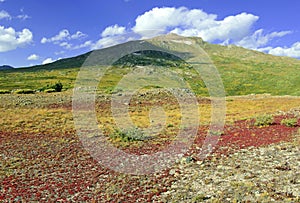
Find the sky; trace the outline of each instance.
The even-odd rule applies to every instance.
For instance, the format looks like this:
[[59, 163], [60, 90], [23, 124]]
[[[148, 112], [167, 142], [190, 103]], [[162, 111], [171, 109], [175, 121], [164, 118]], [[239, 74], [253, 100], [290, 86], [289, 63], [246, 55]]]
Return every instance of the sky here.
[[211, 43], [226, 45], [231, 44], [275, 55], [292, 57], [300, 59], [300, 0], [163, 0], [111, 0], [107, 1], [95, 0], [0, 0], [0, 65], [10, 65], [14, 67], [22, 67], [48, 63], [63, 58], [79, 55], [95, 49], [99, 49], [130, 40], [148, 38], [169, 33], [174, 33], [184, 36], [198, 36]]

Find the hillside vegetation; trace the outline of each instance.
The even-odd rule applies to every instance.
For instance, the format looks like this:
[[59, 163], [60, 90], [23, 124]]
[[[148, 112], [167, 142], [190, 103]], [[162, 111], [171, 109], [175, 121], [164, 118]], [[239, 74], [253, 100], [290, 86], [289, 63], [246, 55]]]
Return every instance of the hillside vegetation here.
[[[194, 42], [206, 52], [218, 70], [222, 79], [227, 96], [269, 93], [273, 95], [289, 95], [300, 96], [300, 61], [296, 59], [285, 57], [278, 57], [254, 51], [231, 45], [227, 46], [216, 45], [205, 42], [200, 38], [187, 38], [175, 36], [182, 40], [189, 40]], [[45, 89], [46, 86], [52, 85], [59, 81], [63, 84], [64, 90], [73, 88], [76, 77], [78, 72], [91, 52], [76, 57], [60, 60], [50, 64], [24, 68], [4, 70], [0, 71], [0, 90], [8, 92], [20, 89], [29, 89], [36, 90]], [[161, 68], [168, 68], [182, 77], [187, 81], [196, 94], [207, 96], [207, 91], [201, 78], [190, 65], [179, 59], [169, 54], [154, 52], [143, 52], [132, 54], [122, 58], [115, 63], [105, 75], [101, 83], [100, 88], [106, 92], [110, 92], [122, 77], [125, 74], [129, 72], [137, 65], [148, 65], [157, 66]], [[174, 47], [179, 53], [183, 46], [190, 46], [185, 43], [179, 43], [171, 42], [175, 35], [169, 36], [169, 35], [147, 40], [147, 42], [152, 43], [156, 46], [161, 46], [158, 39], [162, 38]], [[100, 53], [109, 53], [109, 48], [96, 51]], [[124, 45], [117, 45], [121, 47]]]

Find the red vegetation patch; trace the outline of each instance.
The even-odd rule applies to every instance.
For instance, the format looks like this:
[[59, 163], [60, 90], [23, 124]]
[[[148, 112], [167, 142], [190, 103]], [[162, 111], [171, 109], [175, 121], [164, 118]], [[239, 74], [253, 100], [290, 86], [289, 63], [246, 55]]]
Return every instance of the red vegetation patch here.
[[[36, 135], [15, 135], [5, 132], [0, 132], [0, 202], [71, 202], [69, 201], [79, 202], [92, 201], [97, 202], [151, 202], [152, 197], [166, 191], [168, 187], [174, 179], [166, 170], [157, 174], [146, 176], [135, 176], [117, 173], [101, 166], [83, 149], [77, 136], [73, 133], [62, 136]], [[226, 125], [223, 133], [215, 149], [215, 153], [219, 154], [232, 152], [236, 150], [252, 146], [257, 147], [291, 139], [298, 127], [287, 127], [279, 123], [285, 117], [279, 116], [275, 118], [275, 124], [267, 127], [258, 127], [253, 125], [253, 120], [236, 121], [233, 125]], [[199, 129], [199, 135], [195, 141], [195, 146], [201, 147], [202, 142], [206, 135], [208, 128], [204, 126]], [[143, 149], [154, 152], [162, 147], [148, 146]], [[190, 153], [198, 153], [194, 146]], [[285, 168], [278, 168], [278, 170], [285, 170]], [[137, 153], [135, 148], [132, 152]], [[299, 119], [298, 126], [300, 126]]]
[[1, 140], [0, 147], [1, 154], [0, 159], [0, 202], [30, 202], [34, 201], [43, 202], [68, 202], [72, 201], [77, 202], [91, 201], [102, 202], [114, 202], [118, 201], [135, 202], [138, 200], [142, 202], [150, 201], [153, 196], [165, 191], [167, 186], [171, 185], [172, 177], [168, 175], [168, 171], [153, 175], [147, 176], [134, 176], [116, 173], [99, 165], [82, 147], [76, 135], [72, 134], [62, 136], [14, 135], [0, 131]]
[[[254, 124], [255, 120], [245, 120], [237, 121], [232, 125], [225, 125], [223, 134], [219, 138], [217, 145], [214, 150], [214, 153], [220, 154], [224, 154], [228, 153], [233, 152], [240, 149], [251, 147], [259, 147], [268, 145], [284, 141], [290, 141], [300, 125], [300, 119], [296, 127], [289, 127], [280, 124], [281, 120], [286, 118], [290, 118], [291, 116], [287, 116], [275, 116], [273, 125], [263, 127], [255, 126]], [[207, 134], [207, 129], [202, 128], [200, 131], [200, 136], [197, 137], [195, 141], [196, 144], [201, 147], [206, 134]], [[194, 150], [193, 149], [193, 153], [199, 153]]]

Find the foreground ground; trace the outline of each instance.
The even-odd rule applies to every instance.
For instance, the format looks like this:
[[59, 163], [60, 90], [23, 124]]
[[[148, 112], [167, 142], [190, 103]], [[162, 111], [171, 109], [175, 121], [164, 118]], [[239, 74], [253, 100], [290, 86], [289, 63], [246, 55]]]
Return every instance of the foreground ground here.
[[[209, 120], [210, 108], [209, 100], [199, 99], [201, 115], [201, 124], [194, 144], [188, 153], [171, 168], [152, 175], [137, 176], [118, 173], [101, 166], [94, 160], [82, 146], [80, 141], [75, 132], [72, 116], [71, 92], [62, 93], [27, 95], [1, 95], [0, 146], [0, 201], [7, 202], [76, 202], [80, 201], [101, 202], [217, 202], [232, 202], [253, 201], [266, 202], [275, 201], [300, 202], [299, 146], [299, 116], [300, 98], [294, 97], [273, 97], [266, 95], [227, 98], [227, 112], [226, 125], [219, 142], [213, 153], [204, 160], [197, 160], [194, 155], [201, 149], [201, 145], [207, 131], [207, 124]], [[130, 142], [112, 137], [112, 142], [117, 146], [132, 153], [144, 154], [156, 151], [162, 148], [168, 137], [162, 136], [148, 142]], [[113, 127], [112, 120], [108, 115], [110, 102], [104, 97], [99, 99], [97, 112], [103, 116], [98, 117], [101, 128], [109, 129]], [[147, 105], [142, 102], [132, 105], [132, 112], [133, 120], [138, 124], [147, 125]], [[175, 105], [156, 101], [170, 111], [170, 122], [165, 134], [172, 136], [176, 130], [178, 113]], [[258, 127], [253, 125], [253, 118], [263, 114], [274, 114], [275, 120], [274, 124], [266, 127]], [[286, 117], [294, 117], [298, 119], [298, 125], [294, 127], [287, 127], [279, 122]], [[107, 130], [108, 137], [114, 131]]]

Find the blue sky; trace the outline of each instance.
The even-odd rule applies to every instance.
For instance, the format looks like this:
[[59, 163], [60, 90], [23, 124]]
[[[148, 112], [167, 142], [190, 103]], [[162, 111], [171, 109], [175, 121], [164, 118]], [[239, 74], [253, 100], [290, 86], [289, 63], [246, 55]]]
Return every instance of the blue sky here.
[[[18, 0], [0, 0], [0, 65], [6, 64], [18, 67], [47, 63], [62, 58], [78, 55], [94, 49], [101, 48], [132, 39], [146, 38], [171, 32], [186, 36], [198, 36], [211, 43], [232, 44], [272, 54], [300, 58], [300, 0], [294, 0], [174, 0], [167, 0], [163, 1], [153, 0], [112, 0], [108, 1], [94, 0], [28, 0], [24, 1]], [[116, 36], [120, 36], [116, 42]]]

